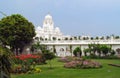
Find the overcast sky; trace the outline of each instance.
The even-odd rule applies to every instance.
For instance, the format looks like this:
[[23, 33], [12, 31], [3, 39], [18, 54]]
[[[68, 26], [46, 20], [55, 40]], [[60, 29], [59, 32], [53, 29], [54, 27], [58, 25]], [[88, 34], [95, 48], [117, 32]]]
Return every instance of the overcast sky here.
[[[49, 12], [53, 17], [54, 22], [56, 27], [58, 26], [62, 32], [66, 35], [84, 35], [97, 36], [112, 35], [112, 34], [116, 35], [120, 35], [120, 0], [1, 0], [0, 3], [0, 10], [8, 15], [15, 14], [17, 13], [22, 15], [28, 19], [30, 21], [37, 27], [38, 26], [42, 26], [42, 23], [45, 15]], [[1, 13], [0, 15], [0, 19], [4, 17]]]

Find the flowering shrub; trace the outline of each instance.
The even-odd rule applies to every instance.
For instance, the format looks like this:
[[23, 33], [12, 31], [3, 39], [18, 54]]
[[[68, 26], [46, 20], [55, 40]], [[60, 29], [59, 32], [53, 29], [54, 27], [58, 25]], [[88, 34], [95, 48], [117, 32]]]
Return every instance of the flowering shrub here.
[[41, 56], [37, 55], [27, 54], [29, 55], [24, 55], [14, 56], [20, 60], [24, 60], [32, 58], [32, 59], [41, 58], [39, 57]]
[[18, 61], [16, 66], [14, 66], [14, 68], [12, 72], [15, 73], [27, 73], [31, 71], [35, 70], [35, 67], [37, 63], [37, 60], [41, 58], [41, 56], [39, 55], [35, 55], [30, 54], [26, 55], [23, 55], [15, 56], [17, 60]]
[[79, 59], [75, 59], [71, 61], [64, 64], [64, 67], [67, 68], [99, 68], [103, 66], [98, 62], [97, 62], [90, 60], [86, 60], [81, 58]]

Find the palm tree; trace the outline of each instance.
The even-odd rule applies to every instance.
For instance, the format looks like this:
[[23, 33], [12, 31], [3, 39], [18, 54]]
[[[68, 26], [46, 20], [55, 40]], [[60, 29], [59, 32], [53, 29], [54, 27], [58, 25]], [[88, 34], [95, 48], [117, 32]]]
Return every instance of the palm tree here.
[[0, 77], [3, 78], [10, 78], [10, 75], [11, 67], [13, 63], [13, 54], [12, 53], [8, 48], [0, 46], [0, 75], [1, 73]]

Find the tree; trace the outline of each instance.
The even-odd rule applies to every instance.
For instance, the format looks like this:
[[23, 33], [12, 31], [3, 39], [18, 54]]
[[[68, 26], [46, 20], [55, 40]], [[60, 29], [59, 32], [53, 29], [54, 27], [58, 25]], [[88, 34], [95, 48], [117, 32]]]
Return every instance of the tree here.
[[12, 64], [13, 60], [13, 55], [9, 49], [5, 47], [0, 46], [0, 77], [3, 78], [10, 78], [10, 73], [11, 69], [13, 62]]
[[80, 57], [82, 56], [82, 52], [80, 47], [76, 47], [73, 52], [74, 55]]
[[51, 61], [54, 57], [55, 59], [55, 57], [54, 53], [49, 51], [50, 50], [46, 50], [43, 54], [45, 55], [43, 56], [47, 59], [45, 60], [48, 60], [50, 67], [51, 69], [52, 67]]
[[23, 49], [24, 48], [26, 44], [28, 44], [32, 41], [34, 36], [35, 36], [35, 30], [33, 24], [30, 22], [25, 18], [21, 15], [19, 14], [13, 14], [13, 15], [5, 17], [0, 20], [0, 40], [4, 46], [9, 45], [12, 51], [16, 51], [16, 54], [18, 54], [18, 50], [20, 49], [20, 53], [22, 53]]
[[101, 45], [101, 49], [102, 53], [106, 56], [110, 51], [111, 53], [111, 47], [110, 47], [106, 45]]
[[90, 49], [88, 48], [84, 49], [83, 51], [85, 55], [86, 56], [87, 56], [87, 52], [90, 52]]
[[31, 48], [30, 49], [33, 54], [35, 51], [36, 49], [36, 51], [41, 50], [42, 46], [41, 47], [40, 42], [35, 43], [37, 44], [32, 44]]

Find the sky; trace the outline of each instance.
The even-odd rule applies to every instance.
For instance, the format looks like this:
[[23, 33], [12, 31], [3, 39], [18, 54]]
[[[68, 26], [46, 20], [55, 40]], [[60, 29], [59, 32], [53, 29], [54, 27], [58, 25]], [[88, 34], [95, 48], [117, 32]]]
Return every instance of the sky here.
[[[116, 35], [120, 35], [120, 0], [1, 0], [0, 3], [0, 11], [1, 11], [8, 15], [15, 14], [21, 14], [31, 22], [33, 23], [35, 27], [40, 26], [42, 26], [43, 21], [46, 14], [47, 15], [49, 13], [52, 15], [55, 26], [55, 27], [59, 27], [61, 31], [64, 35], [72, 35], [76, 36], [81, 35], [100, 36]], [[2, 19], [4, 17], [1, 13], [0, 15], [0, 19]]]

